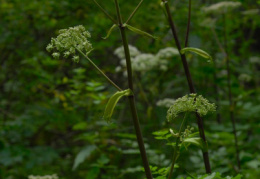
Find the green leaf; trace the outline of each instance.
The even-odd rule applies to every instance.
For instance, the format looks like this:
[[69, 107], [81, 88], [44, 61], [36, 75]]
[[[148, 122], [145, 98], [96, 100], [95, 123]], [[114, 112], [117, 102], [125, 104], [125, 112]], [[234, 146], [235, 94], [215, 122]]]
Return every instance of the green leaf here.
[[110, 121], [112, 115], [115, 107], [121, 97], [122, 98], [124, 96], [128, 96], [133, 95], [132, 91], [130, 89], [126, 89], [128, 90], [120, 91], [116, 92], [109, 100], [106, 106], [104, 114], [104, 118], [106, 121]]
[[195, 145], [199, 147], [205, 152], [209, 151], [208, 150], [208, 146], [207, 143], [205, 143], [202, 139], [198, 137], [193, 137], [195, 138], [185, 138], [183, 142], [181, 143], [185, 146], [183, 147], [186, 147], [185, 144], [189, 144], [187, 145], [191, 144]]
[[[206, 52], [202, 50], [197, 48], [188, 47], [186, 48], [181, 49], [181, 54], [185, 54], [187, 51], [196, 53], [197, 54], [203, 57], [212, 61], [213, 61], [212, 57]], [[208, 62], [210, 62], [209, 60]]]
[[156, 39], [157, 41], [158, 38], [148, 33], [134, 27], [127, 24], [124, 24], [124, 26], [126, 26], [129, 30], [141, 35], [151, 38]]
[[114, 29], [114, 28], [118, 26], [115, 24], [109, 29], [109, 30], [106, 36], [107, 37], [102, 37], [103, 39], [107, 39], [110, 35]]
[[169, 130], [167, 130], [163, 129], [165, 130], [156, 131], [151, 134], [158, 136], [162, 136], [165, 135], [169, 133]]
[[96, 149], [96, 146], [95, 145], [92, 145], [88, 146], [81, 150], [77, 155], [74, 161], [73, 168], [74, 171], [81, 163], [83, 163], [86, 158], [90, 156], [92, 152]]

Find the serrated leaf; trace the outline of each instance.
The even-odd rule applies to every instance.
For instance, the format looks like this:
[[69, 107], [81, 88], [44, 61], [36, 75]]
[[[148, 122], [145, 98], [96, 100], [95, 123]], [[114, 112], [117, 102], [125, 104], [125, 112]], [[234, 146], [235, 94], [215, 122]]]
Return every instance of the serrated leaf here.
[[109, 122], [113, 113], [115, 107], [119, 100], [124, 96], [129, 96], [133, 94], [131, 90], [130, 89], [126, 89], [128, 90], [120, 91], [116, 92], [115, 94], [111, 96], [106, 106], [104, 114], [104, 119]]
[[125, 26], [130, 30], [136, 33], [150, 38], [157, 39], [158, 39], [158, 38], [148, 33], [134, 27], [127, 24], [124, 24], [124, 26]]
[[113, 24], [113, 25], [109, 30], [106, 36], [107, 37], [102, 37], [103, 39], [107, 39], [110, 35], [114, 29], [114, 28], [118, 26], [115, 24]]
[[77, 155], [74, 161], [73, 168], [74, 171], [81, 163], [83, 163], [86, 158], [90, 156], [92, 152], [96, 149], [96, 146], [95, 145], [92, 145], [88, 146], [81, 150]]
[[181, 54], [184, 54], [189, 51], [189, 52], [193, 52], [203, 57], [212, 61], [213, 61], [212, 57], [206, 52], [200, 49], [191, 47], [187, 47], [180, 50]]
[[205, 143], [202, 139], [198, 137], [193, 137], [195, 138], [185, 138], [183, 142], [181, 143], [185, 146], [183, 147], [186, 147], [185, 144], [192, 144], [200, 148], [205, 152], [208, 151], [208, 147], [207, 143]]

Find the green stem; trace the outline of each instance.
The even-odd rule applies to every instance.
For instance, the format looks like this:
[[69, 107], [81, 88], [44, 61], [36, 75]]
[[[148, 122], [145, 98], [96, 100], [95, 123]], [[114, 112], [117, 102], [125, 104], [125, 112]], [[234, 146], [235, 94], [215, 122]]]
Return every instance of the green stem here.
[[106, 78], [107, 81], [120, 91], [122, 91], [122, 89], [115, 84], [101, 69], [86, 55], [79, 49], [76, 47], [75, 47], [79, 53], [87, 59], [92, 65], [93, 67], [94, 65], [94, 68], [100, 72], [102, 76]]
[[131, 14], [125, 23], [125, 24], [129, 24], [128, 23], [133, 17], [141, 5], [143, 1], [144, 0], [141, 0], [137, 6]]
[[[165, 4], [165, 7], [168, 19], [169, 24], [172, 31], [173, 36], [177, 47], [179, 51], [183, 66], [188, 84], [189, 85], [190, 93], [196, 93], [196, 91], [193, 82], [192, 77], [190, 73], [189, 67], [187, 62], [185, 54], [181, 54], [180, 52], [182, 48], [181, 47], [181, 46], [175, 25], [173, 20], [171, 14], [169, 6], [168, 1], [164, 0], [161, 1]], [[198, 113], [196, 113], [198, 127], [199, 129], [200, 137], [204, 140], [202, 141], [206, 142], [206, 139], [204, 130], [203, 123], [202, 119]], [[207, 173], [211, 173], [210, 161], [209, 160], [208, 152], [203, 152], [203, 156], [205, 167]]]
[[186, 114], [188, 113], [185, 113], [185, 115], [181, 124], [181, 126], [179, 130], [179, 135], [177, 139], [176, 138], [176, 143], [175, 145], [173, 159], [169, 173], [168, 179], [171, 179], [174, 167], [174, 166], [179, 155], [179, 145], [181, 132], [183, 127], [186, 122]]
[[234, 139], [235, 141], [236, 155], [236, 159], [238, 167], [238, 170], [240, 170], [240, 161], [239, 152], [238, 141], [237, 136], [236, 123], [234, 115], [234, 106], [232, 93], [231, 88], [231, 75], [230, 64], [230, 60], [228, 51], [228, 47], [227, 42], [228, 42], [227, 38], [226, 25], [226, 20], [225, 15], [223, 15], [224, 27], [224, 46], [226, 54], [226, 62], [227, 74], [228, 90], [229, 100], [230, 114], [230, 118], [232, 123]]
[[189, 0], [189, 9], [188, 18], [187, 27], [186, 34], [185, 43], [185, 47], [188, 47], [189, 34], [190, 30], [191, 14], [191, 0]]
[[115, 24], [117, 24], [117, 21], [112, 18], [101, 5], [97, 2], [95, 1], [97, 0], [93, 0], [94, 2], [106, 16]]
[[[139, 148], [141, 155], [145, 171], [147, 179], [151, 179], [153, 178], [150, 170], [149, 164], [146, 153], [143, 140], [142, 134], [141, 130], [137, 113], [134, 95], [128, 97], [132, 114], [134, 126], [138, 143]], [[117, 0], [114, 0], [116, 8], [120, 31], [123, 45], [125, 54], [127, 68], [128, 78], [128, 85], [131, 90], [134, 91], [133, 87], [133, 83], [132, 70], [130, 53], [128, 43], [126, 36], [125, 27], [123, 26], [122, 19], [118, 2]]]

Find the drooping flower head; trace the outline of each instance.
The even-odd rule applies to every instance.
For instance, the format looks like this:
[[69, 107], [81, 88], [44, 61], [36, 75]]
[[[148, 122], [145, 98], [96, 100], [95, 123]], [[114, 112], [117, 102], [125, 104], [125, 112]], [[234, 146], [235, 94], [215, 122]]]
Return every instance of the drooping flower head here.
[[92, 45], [88, 40], [91, 36], [89, 32], [85, 30], [84, 26], [80, 25], [79, 26], [71, 27], [67, 29], [63, 29], [59, 31], [59, 35], [55, 38], [52, 38], [50, 44], [47, 45], [46, 50], [49, 52], [53, 52], [52, 55], [55, 59], [58, 59], [62, 54], [67, 59], [70, 55], [71, 56], [73, 60], [77, 62], [79, 61], [79, 57], [76, 52], [77, 50], [82, 52], [86, 54], [92, 50]]
[[188, 112], [197, 112], [200, 116], [204, 116], [205, 115], [209, 112], [212, 112], [216, 110], [216, 107], [214, 103], [209, 103], [209, 101], [200, 95], [194, 94], [189, 94], [191, 95], [186, 95], [183, 97], [177, 99], [172, 106], [168, 109], [167, 114], [167, 120], [169, 121], [177, 117], [179, 113]]

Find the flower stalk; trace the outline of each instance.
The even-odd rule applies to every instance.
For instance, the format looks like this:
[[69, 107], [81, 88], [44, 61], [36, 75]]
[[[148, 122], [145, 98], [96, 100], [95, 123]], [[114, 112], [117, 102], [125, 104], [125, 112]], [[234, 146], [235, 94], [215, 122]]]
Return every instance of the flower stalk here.
[[181, 124], [181, 126], [179, 130], [179, 134], [178, 132], [179, 135], [176, 140], [176, 143], [174, 149], [173, 159], [169, 173], [168, 179], [171, 179], [172, 177], [174, 167], [176, 162], [179, 155], [179, 149], [180, 135], [183, 127], [186, 122], [186, 117], [187, 113], [185, 113], [185, 115]]
[[[147, 179], [151, 179], [153, 178], [150, 170], [149, 164], [146, 153], [143, 140], [142, 134], [141, 130], [137, 113], [134, 95], [130, 95], [132, 96], [128, 96], [129, 101], [132, 115], [133, 119], [134, 126], [137, 138], [138, 144], [142, 159]], [[123, 24], [121, 15], [119, 5], [117, 0], [114, 0], [116, 8], [117, 15], [119, 28], [124, 49], [126, 61], [127, 70], [128, 78], [128, 85], [130, 90], [134, 91], [133, 82], [133, 78], [131, 62], [131, 57], [130, 55], [128, 43], [126, 35], [125, 27]]]
[[[180, 43], [179, 38], [177, 34], [176, 28], [173, 20], [169, 6], [168, 1], [164, 0], [161, 1], [165, 4], [165, 7], [168, 19], [168, 22], [170, 26], [175, 42], [180, 54], [183, 66], [185, 72], [186, 78], [188, 82], [190, 93], [196, 93], [192, 78], [186, 58], [185, 54], [181, 54], [180, 52], [182, 48]], [[198, 113], [196, 113], [197, 122], [199, 130], [200, 136], [203, 140], [205, 143], [206, 141], [206, 140], [203, 123], [202, 119]], [[207, 173], [211, 173], [211, 169], [208, 152], [204, 151], [203, 154], [204, 163], [205, 167]], [[189, 27], [189, 25], [187, 29], [186, 40], [186, 46], [188, 42], [188, 41]], [[189, 17], [189, 21], [190, 23], [190, 19]], [[191, 8], [188, 9], [191, 10]], [[189, 13], [190, 15], [190, 12]]]
[[226, 21], [225, 15], [223, 15], [224, 33], [224, 47], [226, 56], [226, 60], [227, 76], [228, 87], [229, 105], [230, 117], [232, 124], [234, 138], [235, 142], [236, 154], [236, 158], [238, 169], [239, 171], [240, 169], [240, 161], [239, 152], [238, 141], [237, 136], [236, 123], [234, 115], [234, 108], [233, 97], [231, 89], [231, 76], [230, 63], [230, 59], [228, 51], [228, 47], [227, 42], [228, 42], [227, 38]]

